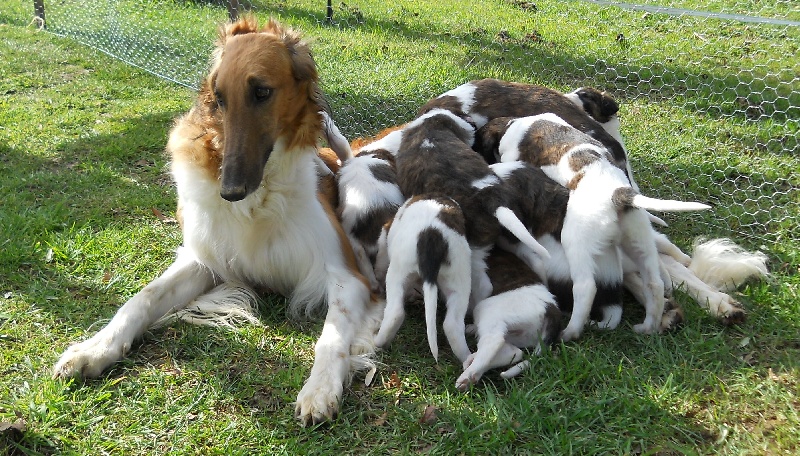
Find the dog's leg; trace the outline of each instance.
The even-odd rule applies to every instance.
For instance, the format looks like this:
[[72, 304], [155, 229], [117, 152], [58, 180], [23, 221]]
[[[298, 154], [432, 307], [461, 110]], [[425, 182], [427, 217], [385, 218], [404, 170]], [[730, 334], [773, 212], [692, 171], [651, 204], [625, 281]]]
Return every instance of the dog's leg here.
[[472, 249], [471, 254], [471, 281], [470, 308], [474, 307], [474, 305], [490, 296], [492, 292], [493, 286], [487, 272], [486, 256], [488, 255], [488, 249], [480, 249]]
[[506, 237], [501, 235], [498, 239], [496, 245], [500, 248], [513, 254], [523, 261], [527, 266], [533, 270], [540, 279], [546, 284], [547, 274], [547, 268], [544, 260], [526, 245], [520, 242], [514, 243], [510, 242]]
[[701, 280], [690, 270], [669, 255], [661, 255], [661, 260], [669, 272], [671, 280], [676, 287], [683, 287], [686, 291], [700, 306], [704, 308], [713, 316], [719, 319], [724, 324], [734, 324], [743, 322], [746, 317], [746, 313], [731, 296], [712, 287]]
[[688, 267], [691, 262], [692, 258], [681, 250], [681, 249], [671, 242], [667, 236], [654, 230], [653, 232], [659, 254], [665, 254], [670, 256], [683, 265]]
[[296, 403], [295, 414], [303, 425], [315, 424], [333, 418], [337, 413], [345, 382], [349, 380], [351, 371], [351, 353], [359, 329], [367, 312], [370, 299], [369, 292], [366, 285], [349, 271], [329, 272], [327, 291], [328, 308], [322, 333], [315, 345], [314, 363], [310, 374], [298, 396]]
[[629, 211], [620, 220], [620, 226], [622, 230], [623, 239], [620, 245], [625, 254], [636, 264], [646, 290], [644, 295], [646, 316], [643, 322], [634, 326], [634, 331], [645, 334], [654, 334], [659, 332], [664, 311], [665, 300], [664, 295], [665, 286], [661, 276], [661, 271], [654, 233], [644, 210]]
[[522, 351], [518, 348], [506, 343], [502, 332], [493, 332], [485, 335], [479, 338], [478, 348], [475, 354], [465, 359], [464, 364], [465, 371], [459, 377], [456, 382], [456, 388], [464, 392], [469, 386], [476, 383], [487, 370], [498, 367], [506, 366], [519, 361], [522, 359]]
[[404, 303], [404, 286], [407, 278], [397, 263], [390, 263], [388, 269], [386, 276], [386, 306], [382, 322], [379, 330], [375, 338], [375, 343], [377, 347], [384, 348], [393, 340], [403, 321], [405, 316]]
[[377, 294], [381, 291], [381, 287], [376, 275], [373, 265], [362, 243], [349, 235], [351, 245], [353, 249], [358, 267], [361, 274], [365, 276], [369, 282], [372, 291]]
[[442, 289], [446, 297], [447, 312], [443, 324], [443, 329], [453, 352], [462, 364], [471, 353], [466, 341], [465, 332], [465, 319], [469, 304], [469, 297], [467, 293], [468, 287], [464, 289], [452, 288]]
[[134, 340], [156, 321], [169, 312], [179, 310], [201, 294], [211, 289], [214, 284], [214, 276], [210, 270], [197, 262], [192, 255], [179, 250], [177, 259], [162, 275], [146, 286], [123, 305], [108, 324], [90, 339], [70, 346], [62, 355], [55, 366], [53, 376], [58, 379], [79, 375], [83, 377], [97, 377], [109, 366], [123, 357], [129, 350]]
[[589, 318], [594, 299], [597, 292], [597, 287], [593, 272], [594, 259], [592, 255], [593, 248], [584, 244], [582, 239], [572, 236], [580, 234], [573, 230], [563, 230], [562, 235], [562, 244], [569, 264], [570, 274], [573, 284], [573, 309], [568, 323], [560, 335], [560, 340], [567, 342], [579, 338]]

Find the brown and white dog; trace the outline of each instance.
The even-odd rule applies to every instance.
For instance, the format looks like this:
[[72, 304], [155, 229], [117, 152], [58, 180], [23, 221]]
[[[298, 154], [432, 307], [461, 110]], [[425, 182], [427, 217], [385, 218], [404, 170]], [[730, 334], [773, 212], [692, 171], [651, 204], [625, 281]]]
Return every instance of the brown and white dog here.
[[599, 259], [612, 258], [616, 269], [622, 274], [621, 262], [618, 258], [618, 248], [635, 263], [649, 292], [645, 294], [646, 319], [633, 327], [639, 333], [654, 333], [659, 331], [664, 307], [664, 279], [659, 261], [654, 232], [644, 209], [666, 211], [685, 211], [709, 209], [706, 204], [649, 198], [635, 191], [618, 163], [614, 166], [614, 153], [602, 144], [552, 113], [538, 115], [514, 119], [495, 118], [481, 129], [481, 142], [503, 162], [525, 161], [539, 167], [554, 180], [571, 190], [568, 216], [573, 215], [574, 220], [565, 220], [561, 243], [564, 248], [572, 279], [574, 308], [570, 321], [562, 334], [562, 340], [571, 340], [578, 337], [587, 321], [597, 289], [593, 274]]
[[[611, 113], [613, 106], [606, 101], [600, 100], [600, 106], [593, 106], [594, 100], [586, 96], [586, 104], [578, 93], [582, 88], [568, 96], [558, 91], [543, 86], [504, 81], [495, 79], [483, 79], [469, 82], [446, 92], [429, 101], [418, 111], [418, 116], [436, 108], [452, 110], [455, 114], [470, 115], [478, 129], [493, 119], [501, 117], [524, 117], [547, 113], [552, 113], [563, 119], [570, 125], [594, 138], [609, 150], [612, 164], [624, 170], [634, 189], [639, 189], [633, 179], [624, 146], [606, 130], [613, 127], [613, 122], [607, 126], [600, 123], [607, 117], [611, 119], [617, 112]], [[485, 150], [481, 142], [477, 141], [474, 148], [491, 164], [497, 161], [490, 150]], [[595, 113], [599, 114], [600, 118], [592, 117]]]
[[381, 318], [382, 302], [371, 296], [366, 279], [359, 273], [350, 244], [329, 202], [331, 197], [318, 194], [317, 140], [323, 132], [323, 101], [318, 88], [316, 67], [307, 45], [296, 32], [272, 20], [262, 27], [250, 16], [221, 29], [208, 77], [204, 80], [194, 107], [175, 122], [167, 146], [178, 195], [178, 215], [182, 223], [183, 244], [173, 265], [122, 306], [110, 322], [90, 339], [70, 346], [54, 366], [54, 377], [84, 376], [95, 377], [127, 353], [135, 339], [162, 316], [187, 307], [221, 283], [235, 283], [250, 287], [266, 287], [289, 297], [291, 314], [311, 313], [328, 305], [323, 331], [316, 344], [314, 365], [296, 401], [296, 415], [304, 425], [330, 419], [337, 413], [344, 386], [354, 370], [370, 362], [364, 357], [374, 352], [373, 335]]
[[554, 297], [543, 284], [541, 278], [513, 254], [498, 248], [493, 248], [487, 258], [488, 274], [493, 286], [493, 294], [476, 305], [472, 312], [474, 324], [469, 328], [478, 338], [477, 350], [463, 364], [464, 371], [456, 381], [456, 388], [463, 391], [478, 381], [487, 370], [500, 367], [512, 366], [500, 374], [504, 378], [511, 378], [524, 371], [530, 363], [524, 360], [521, 348], [531, 347], [537, 355], [543, 345], [550, 345], [556, 340], [561, 328], [562, 314], [556, 305]]
[[407, 288], [419, 279], [422, 284], [428, 342], [432, 354], [438, 362], [438, 350], [436, 318], [439, 292], [444, 296], [447, 310], [443, 325], [444, 332], [455, 355], [462, 361], [470, 354], [464, 331], [464, 320], [468, 311], [471, 286], [471, 248], [465, 236], [465, 219], [459, 206], [452, 198], [435, 194], [425, 194], [412, 197], [398, 210], [393, 220], [386, 224], [380, 235], [380, 246], [376, 271], [379, 278], [386, 280], [386, 306], [381, 326], [375, 338], [376, 345], [380, 347], [387, 345], [395, 336], [405, 318], [404, 299]]
[[524, 225], [507, 205], [509, 194], [503, 187], [503, 183], [491, 170], [486, 162], [471, 149], [474, 140], [475, 128], [468, 120], [444, 109], [433, 109], [407, 124], [402, 131], [401, 145], [396, 158], [399, 185], [404, 194], [408, 197], [425, 193], [442, 193], [457, 201], [466, 218], [466, 237], [473, 251], [471, 303], [479, 301], [491, 294], [491, 285], [485, 272], [485, 258], [504, 228], [521, 241], [536, 255], [547, 257], [548, 253], [530, 234]]

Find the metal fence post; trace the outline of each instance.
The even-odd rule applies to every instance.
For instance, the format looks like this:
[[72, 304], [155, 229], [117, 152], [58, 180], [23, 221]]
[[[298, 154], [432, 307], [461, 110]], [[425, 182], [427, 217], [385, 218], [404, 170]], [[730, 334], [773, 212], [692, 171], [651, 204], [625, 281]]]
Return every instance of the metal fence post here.
[[46, 28], [45, 13], [44, 4], [44, 0], [33, 0], [34, 8], [34, 15], [35, 13], [34, 21], [37, 22], [40, 28]]

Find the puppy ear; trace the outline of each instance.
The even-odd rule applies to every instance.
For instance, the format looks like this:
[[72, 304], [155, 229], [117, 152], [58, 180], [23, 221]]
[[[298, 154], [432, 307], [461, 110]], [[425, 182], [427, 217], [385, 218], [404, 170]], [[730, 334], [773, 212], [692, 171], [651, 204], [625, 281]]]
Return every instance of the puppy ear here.
[[498, 118], [489, 122], [481, 128], [477, 130], [473, 149], [481, 155], [487, 163], [492, 164], [498, 162], [499, 150], [499, 143], [507, 128], [508, 122], [512, 119], [508, 118]]
[[609, 118], [615, 114], [619, 111], [619, 106], [613, 97], [606, 92], [603, 92], [601, 96], [600, 109], [603, 115]]

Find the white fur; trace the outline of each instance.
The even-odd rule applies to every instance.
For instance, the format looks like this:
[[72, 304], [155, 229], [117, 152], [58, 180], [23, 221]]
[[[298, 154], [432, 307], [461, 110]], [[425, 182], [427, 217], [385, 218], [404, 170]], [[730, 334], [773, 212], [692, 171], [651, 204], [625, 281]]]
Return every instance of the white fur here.
[[[353, 247], [360, 270], [370, 282], [373, 291], [380, 290], [380, 284], [375, 275], [372, 260], [378, 253], [378, 238], [371, 242], [362, 242], [356, 238], [353, 232], [357, 222], [367, 217], [371, 212], [382, 208], [392, 212], [401, 206], [405, 200], [397, 184], [376, 179], [371, 170], [372, 166], [391, 166], [389, 162], [368, 154], [361, 152], [359, 155], [348, 160], [339, 171], [338, 176], [339, 198], [339, 208], [342, 226], [348, 236]], [[383, 224], [389, 220], [382, 220]]]
[[456, 115], [451, 111], [446, 109], [436, 108], [418, 117], [407, 124], [404, 129], [410, 130], [418, 127], [424, 123], [429, 118], [442, 115], [450, 118], [467, 134], [468, 138], [465, 142], [471, 147], [474, 143], [474, 138], [475, 128], [462, 118]]
[[533, 347], [537, 355], [541, 350], [540, 341], [549, 335], [544, 334], [547, 305], [555, 306], [555, 299], [543, 284], [526, 286], [484, 299], [473, 308], [473, 316], [476, 334], [478, 338], [477, 351], [466, 359], [463, 365], [464, 371], [456, 381], [456, 388], [463, 391], [479, 380], [487, 370], [505, 366], [513, 366], [503, 373], [504, 378], [509, 378], [522, 372], [528, 365], [528, 361], [522, 361], [523, 354], [520, 348]]
[[[67, 349], [53, 369], [56, 377], [68, 377], [73, 375], [96, 376], [124, 355], [135, 338], [165, 314], [180, 310], [221, 281], [268, 287], [289, 297], [292, 314], [311, 313], [328, 305], [325, 324], [315, 347], [315, 360], [309, 377], [297, 399], [297, 414], [306, 422], [330, 419], [337, 409], [344, 385], [350, 379], [353, 367], [367, 367], [370, 362], [364, 357], [374, 350], [372, 335], [378, 321], [381, 302], [371, 301], [368, 288], [347, 265], [337, 231], [317, 197], [316, 148], [288, 151], [283, 140], [279, 138], [265, 167], [261, 187], [242, 200], [231, 203], [220, 198], [220, 183], [192, 162], [173, 161], [172, 168], [182, 209], [184, 246], [172, 266], [123, 305], [111, 321], [93, 337]], [[191, 146], [195, 134], [191, 125], [184, 125], [179, 121], [170, 138], [168, 150]]]
[[692, 257], [689, 269], [700, 279], [712, 287], [725, 292], [732, 291], [749, 279], [769, 275], [766, 264], [767, 256], [760, 252], [748, 252], [728, 239], [724, 238], [706, 240], [698, 239], [694, 244]]
[[[417, 251], [417, 243], [421, 232], [427, 228], [433, 228], [442, 234], [448, 246], [447, 256], [441, 265], [436, 284], [423, 284], [429, 345], [434, 358], [438, 360], [438, 345], [436, 341], [435, 314], [437, 303], [437, 284], [446, 299], [447, 312], [443, 326], [446, 337], [455, 355], [462, 363], [470, 354], [464, 334], [464, 321], [469, 305], [469, 291], [471, 287], [471, 250], [466, 238], [441, 222], [438, 216], [444, 207], [434, 200], [420, 199], [403, 205], [397, 213], [385, 239], [388, 259], [388, 268], [385, 274], [387, 303], [382, 323], [375, 339], [376, 346], [384, 347], [394, 338], [404, 319], [405, 313], [403, 301], [406, 287], [420, 275]], [[384, 276], [381, 269], [378, 276]]]
[[440, 98], [448, 96], [455, 97], [461, 104], [461, 111], [470, 115], [475, 123], [477, 128], [480, 128], [486, 124], [489, 119], [484, 116], [471, 112], [476, 101], [475, 94], [477, 86], [472, 83], [467, 83], [444, 93], [436, 98]]
[[323, 122], [323, 132], [330, 148], [334, 151], [339, 159], [340, 163], [344, 163], [348, 160], [353, 157], [353, 153], [347, 140], [338, 128], [331, 117], [325, 111], [321, 111]]
[[397, 155], [403, 136], [403, 130], [395, 130], [378, 140], [364, 146], [359, 149], [359, 154], [361, 153], [383, 149], [388, 151], [393, 155]]

